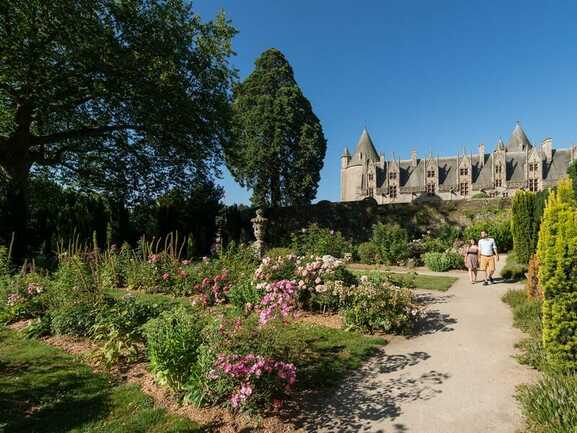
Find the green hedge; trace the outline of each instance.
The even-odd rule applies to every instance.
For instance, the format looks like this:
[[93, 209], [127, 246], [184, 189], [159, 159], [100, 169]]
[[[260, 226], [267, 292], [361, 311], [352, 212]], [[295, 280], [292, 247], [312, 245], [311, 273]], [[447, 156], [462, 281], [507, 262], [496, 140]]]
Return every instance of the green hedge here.
[[446, 252], [442, 253], [436, 252], [430, 252], [423, 255], [423, 260], [425, 264], [431, 271], [440, 272], [445, 272], [454, 269], [462, 269], [464, 266], [464, 258], [459, 254], [452, 252]]

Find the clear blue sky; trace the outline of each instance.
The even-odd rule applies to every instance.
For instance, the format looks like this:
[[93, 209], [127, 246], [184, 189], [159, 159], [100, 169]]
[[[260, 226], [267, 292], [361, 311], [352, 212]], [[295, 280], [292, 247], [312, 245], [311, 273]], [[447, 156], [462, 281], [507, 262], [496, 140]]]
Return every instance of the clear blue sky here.
[[[252, 71], [255, 59], [266, 49], [273, 47], [281, 50], [292, 65], [298, 82], [321, 122], [329, 144], [316, 200], [339, 201], [339, 159], [345, 145], [353, 149], [362, 129], [366, 125], [378, 150], [388, 156], [394, 151], [406, 159], [414, 148], [421, 155], [426, 153], [453, 154], [464, 147], [475, 152], [480, 142], [492, 151], [499, 136], [508, 139], [516, 120], [520, 121], [531, 141], [539, 144], [544, 137], [552, 137], [555, 147], [567, 147], [577, 139], [577, 1], [454, 1], [432, 0], [415, 1], [263, 0], [196, 0], [192, 6], [206, 20], [223, 8], [239, 31], [233, 43], [237, 56], [231, 60], [243, 79]], [[227, 203], [248, 203], [251, 194], [239, 187], [227, 173], [221, 183], [225, 186]]]

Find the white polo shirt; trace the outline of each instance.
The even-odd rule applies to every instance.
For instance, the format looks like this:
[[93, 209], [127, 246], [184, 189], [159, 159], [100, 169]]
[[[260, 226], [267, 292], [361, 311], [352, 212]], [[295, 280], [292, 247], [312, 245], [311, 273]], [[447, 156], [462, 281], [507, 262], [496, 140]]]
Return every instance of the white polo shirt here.
[[482, 239], [479, 240], [478, 245], [480, 252], [481, 255], [486, 256], [492, 256], [495, 254], [496, 250], [496, 244], [494, 239], [489, 237]]

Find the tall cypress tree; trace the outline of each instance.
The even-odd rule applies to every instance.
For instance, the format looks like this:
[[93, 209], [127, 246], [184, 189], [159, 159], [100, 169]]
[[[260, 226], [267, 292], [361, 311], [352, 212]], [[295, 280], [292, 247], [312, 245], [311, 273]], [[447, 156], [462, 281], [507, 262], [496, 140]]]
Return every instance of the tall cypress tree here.
[[543, 292], [544, 299], [542, 308], [543, 338], [544, 346], [550, 366], [555, 369], [571, 371], [577, 370], [577, 337], [574, 332], [577, 327], [577, 253], [577, 210], [570, 179], [565, 179], [560, 182], [557, 189], [549, 195], [540, 230], [537, 253], [539, 264], [539, 282]]
[[534, 226], [535, 222], [533, 217], [535, 204], [535, 194], [527, 191], [518, 191], [513, 198], [512, 207], [511, 229], [513, 240], [513, 246], [517, 259], [522, 263], [528, 263], [536, 247], [536, 242]]
[[315, 197], [326, 150], [326, 142], [320, 122], [312, 110], [311, 104], [303, 94], [295, 80], [291, 66], [279, 50], [269, 49], [257, 59], [255, 69], [246, 80], [237, 86], [234, 92], [232, 125], [233, 137], [232, 143], [225, 148], [225, 158], [229, 169], [239, 183], [252, 189], [252, 203], [258, 206], [272, 206], [308, 204]]

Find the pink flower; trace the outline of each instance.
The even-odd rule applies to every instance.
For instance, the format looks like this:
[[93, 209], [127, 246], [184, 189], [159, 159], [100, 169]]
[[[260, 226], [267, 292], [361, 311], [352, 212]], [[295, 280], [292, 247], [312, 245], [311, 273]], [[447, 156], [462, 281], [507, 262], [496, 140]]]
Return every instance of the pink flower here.
[[164, 273], [162, 276], [162, 278], [165, 282], [166, 281], [170, 278], [170, 274], [168, 273]]
[[191, 264], [191, 261], [189, 260], [182, 260], [181, 264], [186, 266]]

